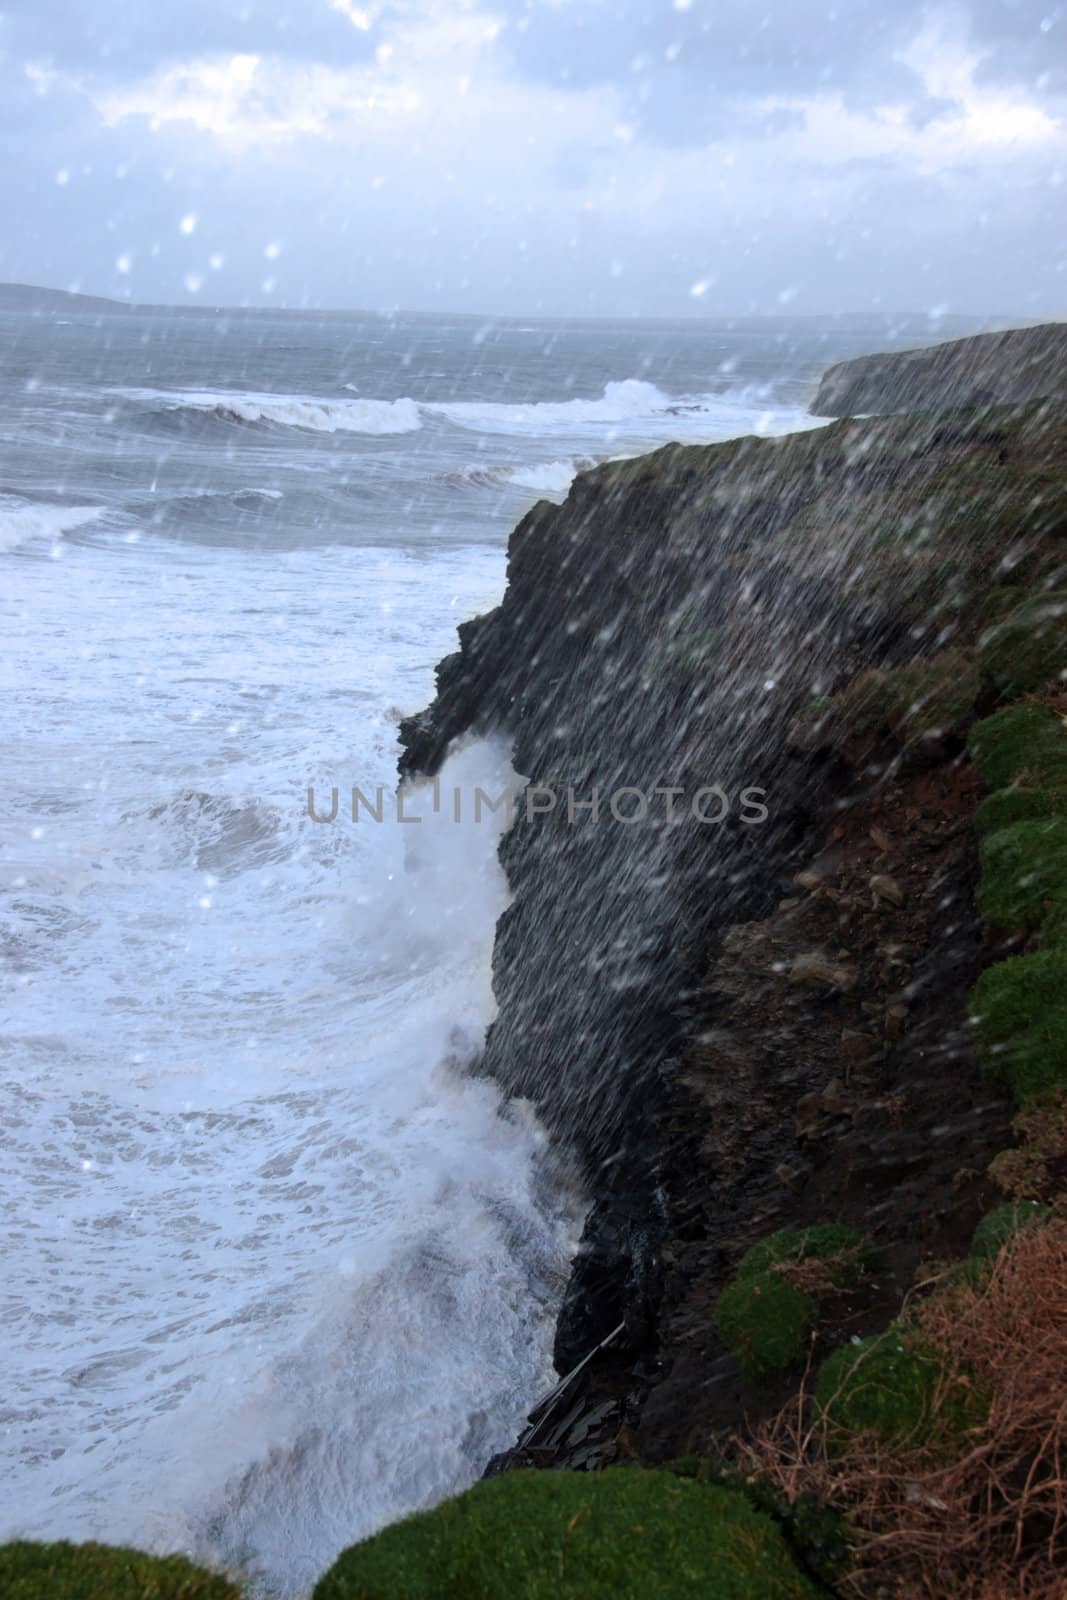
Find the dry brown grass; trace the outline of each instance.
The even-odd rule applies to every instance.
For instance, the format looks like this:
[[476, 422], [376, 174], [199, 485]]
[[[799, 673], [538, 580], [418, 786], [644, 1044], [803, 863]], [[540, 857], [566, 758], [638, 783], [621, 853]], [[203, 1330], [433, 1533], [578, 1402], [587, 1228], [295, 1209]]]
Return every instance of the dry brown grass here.
[[854, 1531], [857, 1558], [841, 1592], [871, 1600], [884, 1595], [900, 1600], [1064, 1600], [1067, 1595], [1067, 1222], [1058, 1220], [1024, 1232], [995, 1261], [989, 1276], [978, 1285], [944, 1284], [908, 1313], [908, 1326], [943, 1355], [948, 1379], [965, 1372], [990, 1403], [986, 1420], [960, 1437], [956, 1460], [922, 1444], [884, 1444], [872, 1437], [855, 1438], [841, 1454], [828, 1455], [821, 1424], [803, 1391], [769, 1422], [736, 1444], [743, 1471], [772, 1482], [791, 1504], [806, 1493], [845, 1512]]

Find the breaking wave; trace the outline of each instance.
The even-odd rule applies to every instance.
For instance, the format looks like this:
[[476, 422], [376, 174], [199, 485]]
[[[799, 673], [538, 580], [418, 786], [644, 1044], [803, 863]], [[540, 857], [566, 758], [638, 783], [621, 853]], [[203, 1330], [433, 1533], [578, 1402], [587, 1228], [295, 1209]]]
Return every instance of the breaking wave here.
[[595, 464], [590, 459], [560, 460], [510, 469], [507, 475], [508, 481], [516, 486], [552, 496], [565, 496], [577, 474]]
[[159, 402], [170, 412], [188, 411], [211, 414], [224, 421], [248, 424], [269, 424], [331, 434], [341, 432], [370, 435], [397, 435], [417, 431], [422, 425], [417, 403], [407, 397], [391, 401], [368, 399], [336, 400], [294, 395], [214, 391], [165, 392], [145, 390], [127, 390], [127, 398]]
[[0, 501], [0, 553], [6, 553], [38, 540], [54, 541], [67, 532], [95, 521], [104, 515], [104, 507], [63, 506], [22, 501]]
[[[322, 434], [399, 435], [418, 431], [426, 420], [442, 422], [467, 431], [521, 437], [594, 435], [603, 439], [718, 438], [814, 425], [817, 420], [767, 406], [767, 396], [741, 391], [672, 397], [647, 380], [628, 378], [607, 383], [600, 397], [522, 402], [352, 398], [337, 398], [248, 392], [123, 390], [125, 398], [150, 402], [156, 412], [175, 417], [202, 414], [231, 424], [275, 426]], [[539, 489], [558, 486], [566, 463], [558, 461], [539, 466], [527, 465], [518, 469], [527, 476], [545, 474], [530, 484], [516, 477], [511, 481]], [[354, 385], [343, 385], [354, 396]]]
[[579, 457], [513, 466], [493, 466], [473, 465], [460, 469], [449, 475], [450, 481], [462, 485], [473, 485], [483, 487], [509, 487], [531, 490], [543, 495], [562, 498], [566, 495], [576, 475], [597, 465], [593, 457]]
[[458, 425], [485, 432], [570, 432], [576, 424], [618, 424], [677, 412], [689, 408], [682, 402], [673, 400], [651, 383], [632, 378], [608, 383], [599, 398], [524, 403], [471, 402], [425, 403], [424, 409], [446, 417]]

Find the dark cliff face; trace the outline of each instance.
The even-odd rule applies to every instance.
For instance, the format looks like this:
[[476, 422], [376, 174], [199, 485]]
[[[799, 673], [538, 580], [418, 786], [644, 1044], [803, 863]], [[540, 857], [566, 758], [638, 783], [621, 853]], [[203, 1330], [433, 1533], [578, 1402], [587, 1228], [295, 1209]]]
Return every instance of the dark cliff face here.
[[[456, 737], [501, 730], [513, 738], [515, 770], [558, 796], [550, 814], [516, 822], [501, 846], [513, 900], [497, 928], [493, 981], [500, 1011], [487, 1040], [483, 1067], [510, 1093], [531, 1097], [551, 1129], [581, 1153], [596, 1202], [557, 1357], [565, 1367], [632, 1310], [636, 1284], [655, 1252], [661, 1174], [655, 1124], [665, 1071], [696, 1032], [715, 1036], [703, 986], [709, 949], [725, 926], [766, 915], [847, 795], [838, 768], [805, 730], [834, 692], [866, 668], [892, 666], [975, 640], [992, 590], [1057, 559], [1054, 540], [1067, 534], [1067, 509], [1047, 462], [1064, 448], [1065, 411], [1037, 407], [843, 423], [792, 438], [677, 447], [580, 476], [563, 506], [535, 505], [510, 539], [507, 593], [499, 609], [460, 628], [461, 650], [441, 664], [434, 705], [402, 726], [402, 775], [434, 772]], [[612, 818], [608, 797], [625, 788], [648, 796], [648, 817], [629, 826]], [[696, 821], [689, 802], [710, 786], [722, 788], [728, 814], [719, 824]], [[766, 821], [743, 821], [742, 790], [765, 789]], [[853, 788], [879, 784], [886, 772], [878, 755], [848, 776]], [[601, 817], [567, 812], [567, 786], [581, 802], [600, 791]], [[724, 1082], [721, 1117], [742, 1116]], [[674, 825], [667, 825], [664, 788], [676, 789]]]
[[836, 364], [825, 373], [810, 408], [815, 416], [836, 417], [1000, 403], [1024, 403], [1040, 398], [1067, 398], [1067, 324], [1055, 323], [1028, 329], [978, 335], [923, 349], [866, 356]]

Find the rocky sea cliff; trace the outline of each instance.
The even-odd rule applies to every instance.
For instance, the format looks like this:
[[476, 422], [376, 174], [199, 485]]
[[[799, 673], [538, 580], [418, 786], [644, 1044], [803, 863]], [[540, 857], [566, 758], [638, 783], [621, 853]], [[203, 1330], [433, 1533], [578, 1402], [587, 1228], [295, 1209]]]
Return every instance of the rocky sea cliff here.
[[[968, 755], [969, 730], [1000, 706], [1039, 694], [1058, 711], [1067, 640], [1058, 601], [1067, 582], [1067, 408], [1061, 362], [1032, 357], [1063, 345], [1059, 328], [983, 337], [915, 357], [936, 371], [965, 367], [1023, 403], [956, 407], [838, 422], [808, 435], [666, 450], [580, 475], [564, 505], [537, 504], [512, 534], [504, 603], [460, 629], [461, 650], [440, 665], [436, 701], [402, 728], [402, 776], [434, 773], [453, 739], [496, 731], [513, 739], [515, 770], [557, 798], [551, 810], [513, 826], [501, 850], [513, 900], [497, 931], [493, 980], [500, 1009], [481, 1066], [511, 1093], [529, 1096], [558, 1138], [579, 1155], [593, 1204], [556, 1336], [559, 1371], [581, 1370], [535, 1413], [525, 1437], [492, 1470], [658, 1462], [719, 1448], [743, 1423], [774, 1415], [796, 1387], [800, 1361], [748, 1362], [716, 1311], [746, 1252], [777, 1230], [841, 1224], [871, 1243], [875, 1265], [806, 1330], [804, 1360], [885, 1330], [932, 1265], [965, 1256], [975, 1225], [1003, 1199], [994, 1159], [1018, 1142], [1010, 1084], [980, 1064], [970, 997], [989, 962], [1035, 945], [1033, 931], [987, 928], [975, 907], [982, 775]], [[886, 412], [907, 403], [892, 357], [851, 364], [823, 382]], [[625, 789], [648, 798], [640, 818], [616, 819], [606, 802]], [[712, 788], [721, 821], [696, 820], [691, 798]], [[745, 820], [741, 794], [760, 790], [767, 819]]]
[[922, 349], [870, 355], [836, 364], [825, 372], [811, 406], [812, 414], [829, 417], [908, 410], [1025, 402], [1035, 397], [1067, 399], [1067, 325], [1055, 322], [1021, 330], [981, 334]]
[[[503, 735], [527, 790], [500, 848], [512, 899], [496, 930], [493, 975], [498, 1010], [477, 1069], [533, 1105], [583, 1185], [590, 1208], [556, 1331], [558, 1384], [476, 1488], [350, 1548], [317, 1583], [313, 1600], [597, 1600], [598, 1596], [799, 1600], [820, 1596], [1055, 1600], [1067, 1559], [1062, 1381], [1067, 1359], [1067, 423], [1059, 328], [986, 336], [911, 357], [868, 358], [828, 374], [821, 389], [876, 413], [788, 437], [666, 449], [580, 474], [563, 505], [538, 503], [512, 533], [503, 603], [459, 628], [460, 649], [439, 664], [435, 701], [401, 726], [401, 781], [432, 777], [459, 740]], [[134, 1579], [146, 1557], [85, 1547], [12, 1545], [0, 1548], [0, 1583], [21, 1594], [227, 1594], [241, 1587], [179, 1566]], [[981, 371], [981, 404], [945, 404], [942, 376]]]

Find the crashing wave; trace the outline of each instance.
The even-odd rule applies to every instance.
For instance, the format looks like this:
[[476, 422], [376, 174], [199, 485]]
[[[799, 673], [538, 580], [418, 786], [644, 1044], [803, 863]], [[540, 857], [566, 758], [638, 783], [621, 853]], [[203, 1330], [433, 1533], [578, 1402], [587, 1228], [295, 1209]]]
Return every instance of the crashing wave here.
[[331, 434], [341, 432], [371, 435], [396, 435], [416, 431], [422, 426], [418, 404], [407, 397], [391, 401], [370, 399], [334, 400], [303, 396], [216, 391], [162, 391], [126, 391], [129, 398], [160, 402], [171, 412], [189, 411], [212, 414], [224, 421], [251, 424], [269, 424]]
[[0, 502], [0, 553], [6, 553], [37, 540], [55, 541], [65, 533], [98, 520], [104, 513], [103, 507], [71, 506], [26, 502]]
[[651, 383], [633, 378], [608, 383], [600, 398], [522, 403], [484, 402], [424, 402], [423, 409], [443, 416], [461, 426], [489, 432], [540, 432], [567, 431], [586, 424], [619, 424], [638, 419], [671, 414], [680, 406]]

